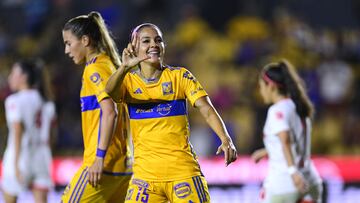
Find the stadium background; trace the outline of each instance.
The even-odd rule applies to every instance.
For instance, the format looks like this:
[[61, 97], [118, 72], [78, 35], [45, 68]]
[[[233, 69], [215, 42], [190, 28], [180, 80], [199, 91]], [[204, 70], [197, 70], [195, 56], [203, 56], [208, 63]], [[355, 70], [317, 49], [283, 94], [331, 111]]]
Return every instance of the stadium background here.
[[[358, 202], [360, 198], [360, 61], [360, 2], [355, 0], [301, 0], [228, 0], [224, 1], [188, 0], [123, 0], [89, 0], [85, 1], [73, 0], [1, 0], [0, 5], [0, 152], [2, 156], [5, 147], [7, 131], [4, 114], [3, 102], [6, 96], [10, 94], [7, 84], [7, 77], [12, 63], [22, 57], [42, 57], [51, 73], [56, 99], [58, 117], [57, 136], [53, 146], [53, 153], [56, 158], [54, 164], [54, 176], [57, 186], [50, 198], [51, 202], [57, 202], [63, 187], [71, 176], [72, 171], [77, 168], [82, 152], [79, 94], [82, 68], [75, 65], [64, 53], [64, 47], [61, 34], [62, 27], [69, 18], [96, 10], [102, 14], [110, 28], [120, 49], [126, 46], [131, 29], [139, 23], [150, 22], [157, 24], [163, 31], [166, 44], [166, 64], [185, 66], [194, 73], [206, 89], [223, 118], [236, 144], [240, 157], [235, 164], [224, 169], [222, 160], [214, 156], [218, 142], [198, 113], [190, 110], [192, 142], [196, 151], [201, 158], [202, 169], [209, 180], [213, 202], [257, 202], [260, 185], [266, 171], [266, 161], [256, 165], [249, 160], [250, 153], [262, 146], [262, 127], [266, 114], [266, 106], [262, 105], [257, 89], [257, 75], [261, 67], [269, 61], [285, 57], [295, 64], [305, 81], [310, 96], [316, 107], [316, 115], [314, 125], [312, 150], [317, 166], [325, 180], [325, 202]], [[21, 202], [31, 202], [31, 195], [27, 194], [20, 197]]]

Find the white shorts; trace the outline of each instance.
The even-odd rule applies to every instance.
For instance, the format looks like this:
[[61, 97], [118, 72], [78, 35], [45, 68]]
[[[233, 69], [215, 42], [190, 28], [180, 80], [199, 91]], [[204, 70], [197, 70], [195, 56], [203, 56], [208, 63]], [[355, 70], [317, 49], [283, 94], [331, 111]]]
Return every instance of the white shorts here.
[[282, 194], [274, 194], [269, 190], [264, 190], [262, 195], [261, 196], [261, 202], [264, 203], [295, 203], [300, 202], [306, 200], [306, 202], [321, 203], [322, 201], [322, 193], [323, 189], [322, 184], [317, 184], [319, 185], [314, 185], [310, 187], [308, 192], [304, 195], [299, 192], [296, 191]]
[[53, 187], [53, 183], [51, 177], [51, 163], [52, 161], [50, 148], [46, 145], [42, 146], [39, 146], [35, 149], [30, 150], [22, 148], [19, 160], [19, 169], [24, 182], [20, 183], [17, 178], [15, 172], [15, 162], [14, 151], [11, 149], [6, 149], [4, 156], [2, 167], [3, 174], [2, 181], [2, 190], [10, 195], [17, 196], [26, 189], [30, 187], [38, 189], [48, 190]]

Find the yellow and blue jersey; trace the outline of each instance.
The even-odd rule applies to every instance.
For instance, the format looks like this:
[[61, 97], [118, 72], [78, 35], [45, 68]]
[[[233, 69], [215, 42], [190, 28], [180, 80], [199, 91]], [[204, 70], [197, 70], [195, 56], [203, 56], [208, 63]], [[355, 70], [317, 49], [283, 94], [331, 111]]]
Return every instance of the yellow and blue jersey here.
[[[84, 144], [84, 165], [89, 166], [92, 164], [96, 156], [96, 151], [100, 138], [102, 112], [100, 106], [100, 102], [104, 99], [109, 97], [105, 90], [106, 83], [111, 74], [116, 70], [109, 57], [103, 54], [102, 53], [88, 62], [85, 67], [82, 79], [82, 86], [80, 94], [82, 125], [83, 140]], [[116, 105], [118, 113], [117, 122], [112, 139], [107, 151], [104, 162], [104, 173], [111, 175], [126, 175], [131, 173], [131, 165], [130, 167], [131, 155], [130, 150], [127, 144], [127, 134], [126, 119], [128, 119], [126, 115], [126, 106], [121, 103]]]
[[122, 84], [122, 99], [127, 104], [134, 147], [134, 164], [133, 166], [134, 176], [141, 179], [152, 181], [172, 181], [186, 178], [201, 175], [200, 168], [195, 154], [189, 141], [190, 132], [187, 111], [187, 100], [193, 106], [195, 101], [201, 97], [207, 96], [207, 94], [201, 85], [187, 69], [183, 68], [165, 67], [158, 82], [151, 84], [146, 84], [135, 71], [127, 73]]

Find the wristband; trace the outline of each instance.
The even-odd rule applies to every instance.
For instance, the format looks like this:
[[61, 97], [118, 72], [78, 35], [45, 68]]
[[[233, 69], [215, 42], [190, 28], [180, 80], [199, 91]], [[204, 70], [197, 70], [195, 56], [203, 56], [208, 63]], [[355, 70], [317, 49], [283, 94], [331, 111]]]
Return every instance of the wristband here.
[[97, 148], [96, 155], [97, 157], [104, 158], [106, 154], [106, 151], [108, 150], [104, 150]]
[[295, 166], [291, 166], [287, 168], [288, 173], [291, 175], [295, 174], [298, 170], [297, 169]]

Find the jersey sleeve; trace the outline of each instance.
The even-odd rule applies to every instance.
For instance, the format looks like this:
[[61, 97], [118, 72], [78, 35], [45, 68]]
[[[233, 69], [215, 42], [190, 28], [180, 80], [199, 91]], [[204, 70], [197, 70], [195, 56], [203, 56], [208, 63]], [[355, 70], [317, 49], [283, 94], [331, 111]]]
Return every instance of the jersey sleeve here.
[[20, 122], [21, 120], [21, 106], [14, 97], [9, 97], [5, 102], [5, 107], [6, 115], [8, 122]]
[[180, 82], [181, 80], [181, 86], [183, 89], [186, 97], [190, 102], [193, 107], [196, 101], [196, 100], [204, 96], [206, 96], [208, 95], [206, 91], [204, 90], [202, 86], [192, 73], [184, 68], [182, 68], [181, 71], [181, 76]]
[[271, 127], [272, 134], [277, 134], [281, 132], [286, 131], [290, 129], [289, 120], [289, 115], [285, 109], [274, 108], [270, 108], [268, 113], [269, 123], [269, 124]]
[[96, 97], [98, 102], [100, 103], [101, 101], [109, 96], [105, 91], [106, 84], [111, 74], [110, 68], [105, 66], [107, 66], [107, 64], [105, 63], [96, 63], [98, 64], [94, 64], [87, 66], [84, 72], [84, 79], [90, 89]]

